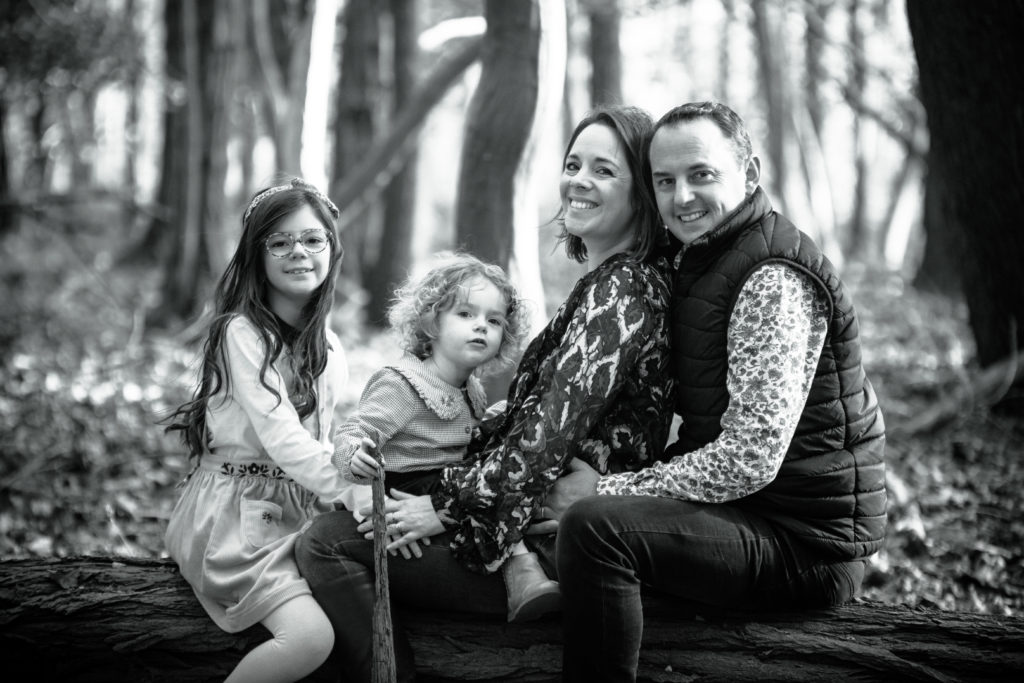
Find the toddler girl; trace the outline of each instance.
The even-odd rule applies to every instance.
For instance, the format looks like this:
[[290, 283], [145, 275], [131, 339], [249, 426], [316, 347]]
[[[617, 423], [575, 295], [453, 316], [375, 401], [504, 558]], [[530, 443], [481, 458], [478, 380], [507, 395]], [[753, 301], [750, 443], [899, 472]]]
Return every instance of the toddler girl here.
[[274, 636], [245, 655], [226, 681], [295, 681], [311, 673], [327, 658], [333, 645], [333, 629], [293, 562], [295, 537], [312, 517], [331, 508], [327, 501], [344, 501], [353, 488], [332, 465], [332, 416], [338, 389], [347, 379], [347, 368], [339, 338], [326, 326], [343, 251], [335, 229], [338, 208], [317, 189], [298, 178], [255, 194], [244, 212], [240, 242], [215, 291], [215, 313], [203, 350], [200, 380], [191, 399], [172, 413], [167, 431], [179, 431], [195, 465], [171, 516], [165, 540], [168, 551], [211, 618], [225, 631], [237, 632], [261, 622]]
[[[430, 494], [439, 482], [439, 469], [464, 458], [475, 430], [486, 410], [486, 398], [478, 376], [491, 367], [511, 364], [529, 327], [521, 300], [502, 269], [460, 253], [398, 290], [388, 318], [406, 352], [402, 359], [377, 371], [369, 380], [360, 399], [357, 413], [337, 429], [334, 462], [349, 480], [363, 484], [379, 474], [373, 452], [378, 450], [383, 462], [386, 487], [417, 495]], [[525, 621], [557, 609], [560, 599], [557, 583], [548, 579], [534, 554], [520, 541], [502, 568], [508, 595], [508, 621]]]

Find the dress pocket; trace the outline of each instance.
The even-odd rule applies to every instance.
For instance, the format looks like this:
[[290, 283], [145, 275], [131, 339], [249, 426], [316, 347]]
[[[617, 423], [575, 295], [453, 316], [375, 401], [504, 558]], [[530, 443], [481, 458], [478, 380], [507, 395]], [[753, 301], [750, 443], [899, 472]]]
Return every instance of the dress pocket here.
[[242, 498], [241, 503], [242, 533], [249, 544], [257, 548], [265, 546], [284, 536], [281, 523], [283, 515], [282, 507], [270, 501], [264, 500], [253, 500]]

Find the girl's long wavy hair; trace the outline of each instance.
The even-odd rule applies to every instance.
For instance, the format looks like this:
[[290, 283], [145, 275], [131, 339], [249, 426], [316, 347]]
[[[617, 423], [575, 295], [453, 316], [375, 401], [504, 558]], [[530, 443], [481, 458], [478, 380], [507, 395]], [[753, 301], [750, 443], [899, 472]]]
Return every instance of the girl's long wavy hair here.
[[498, 354], [479, 369], [483, 373], [509, 367], [516, 362], [519, 350], [529, 330], [529, 313], [504, 270], [496, 265], [485, 263], [473, 256], [459, 252], [438, 254], [439, 263], [420, 278], [410, 278], [396, 291], [388, 312], [388, 320], [401, 348], [422, 360], [431, 355], [434, 341], [439, 337], [438, 315], [451, 308], [466, 296], [466, 283], [477, 277], [493, 283], [507, 302], [502, 340]]
[[316, 379], [323, 373], [327, 362], [326, 322], [333, 306], [335, 285], [343, 254], [335, 223], [338, 209], [312, 185], [295, 177], [287, 185], [264, 189], [254, 195], [242, 219], [242, 233], [232, 259], [218, 282], [214, 295], [213, 319], [203, 346], [200, 379], [190, 400], [180, 406], [165, 419], [167, 432], [179, 431], [191, 457], [198, 457], [205, 451], [208, 441], [206, 418], [209, 403], [223, 391], [225, 396], [232, 390], [223, 338], [228, 325], [235, 317], [244, 316], [257, 328], [265, 350], [259, 376], [260, 383], [281, 401], [281, 397], [266, 378], [267, 372], [281, 355], [285, 342], [281, 323], [268, 306], [268, 280], [264, 263], [266, 240], [286, 217], [305, 206], [310, 207], [328, 234], [330, 243], [330, 263], [327, 277], [303, 308], [301, 329], [291, 345], [294, 381], [289, 393], [304, 399], [297, 407], [300, 417], [306, 417], [317, 409]]
[[[579, 122], [571, 135], [564, 152], [562, 162], [563, 168], [576, 140], [582, 131], [592, 125], [604, 125], [613, 131], [622, 146], [627, 167], [632, 179], [630, 195], [630, 206], [635, 214], [634, 220], [636, 239], [629, 254], [637, 261], [645, 260], [658, 243], [663, 230], [655, 200], [644, 175], [646, 150], [654, 130], [654, 122], [647, 112], [637, 107], [622, 105], [606, 105], [594, 109]], [[564, 243], [567, 255], [578, 262], [584, 262], [587, 257], [586, 246], [580, 237], [568, 233], [564, 224], [564, 209], [560, 209], [553, 220], [562, 227], [557, 240]]]

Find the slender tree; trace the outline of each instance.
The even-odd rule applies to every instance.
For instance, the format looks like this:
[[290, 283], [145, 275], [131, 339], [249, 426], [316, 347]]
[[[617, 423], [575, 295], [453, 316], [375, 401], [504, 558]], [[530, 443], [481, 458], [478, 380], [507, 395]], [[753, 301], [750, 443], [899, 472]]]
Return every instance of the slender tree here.
[[456, 244], [488, 261], [507, 267], [513, 252], [513, 199], [515, 174], [530, 132], [538, 91], [538, 49], [540, 37], [539, 9], [536, 0], [509, 2], [502, 0], [485, 0], [487, 28], [484, 40], [480, 81], [469, 106], [461, 159], [456, 212]]
[[[852, 143], [854, 158], [854, 181], [852, 206], [847, 235], [847, 249], [850, 254], [863, 256], [867, 247], [868, 231], [866, 211], [867, 203], [868, 162], [864, 147], [864, 134], [860, 113], [854, 112], [852, 136]], [[857, 101], [863, 101], [867, 78], [864, 57], [864, 31], [861, 25], [862, 19], [861, 0], [849, 0], [848, 10], [849, 44], [854, 58], [850, 60], [847, 90], [851, 98]]]
[[163, 169], [159, 194], [164, 213], [150, 233], [151, 240], [157, 243], [163, 266], [162, 306], [157, 315], [158, 320], [190, 317], [199, 311], [214, 274], [222, 265], [224, 258], [221, 238], [225, 220], [223, 188], [227, 170], [227, 147], [230, 108], [239, 78], [242, 32], [238, 19], [244, 10], [239, 0], [211, 3], [184, 0], [164, 4], [167, 30], [167, 67], [170, 77], [181, 79], [185, 96], [181, 107], [167, 109]]
[[9, 172], [8, 151], [5, 136], [6, 105], [0, 97], [0, 238], [15, 227], [15, 211], [11, 203], [13, 200]]
[[[339, 18], [341, 39], [339, 71], [340, 77], [334, 100], [333, 151], [330, 186], [331, 196], [338, 200], [342, 183], [351, 179], [378, 134], [378, 123], [382, 116], [383, 89], [381, 79], [381, 59], [380, 4], [372, 0], [349, 0]], [[368, 287], [367, 278], [377, 257], [381, 218], [376, 201], [362, 204], [345, 229], [347, 258], [345, 272], [360, 281], [364, 288]]]
[[774, 9], [766, 0], [752, 0], [754, 34], [755, 34], [760, 81], [759, 85], [765, 105], [766, 118], [768, 126], [766, 143], [767, 159], [770, 170], [765, 176], [768, 185], [775, 196], [784, 202], [786, 197], [786, 185], [789, 169], [786, 160], [786, 142], [789, 137], [788, 115], [789, 109], [789, 96], [784, 67], [785, 56], [781, 49], [785, 42], [781, 40]]
[[721, 39], [718, 44], [718, 73], [714, 85], [716, 99], [727, 104], [732, 102], [730, 85], [732, 72], [731, 65], [731, 60], [734, 44], [730, 38], [733, 26], [736, 21], [736, 15], [735, 0], [722, 0], [723, 14], [723, 20], [721, 30]]
[[804, 6], [805, 31], [804, 47], [803, 101], [795, 103], [793, 111], [805, 191], [810, 200], [810, 205], [821, 232], [819, 242], [824, 246], [835, 240], [834, 233], [837, 220], [832, 179], [827, 161], [826, 130], [827, 107], [822, 92], [823, 85], [829, 77], [824, 54], [828, 39], [826, 31], [827, 20], [832, 4], [830, 0], [812, 0]]
[[[907, 0], [907, 14], [919, 71], [921, 98], [926, 110], [931, 141], [928, 156], [928, 239], [940, 232], [955, 236], [956, 252], [962, 263], [963, 287], [980, 364], [984, 367], [1018, 354], [1024, 344], [1024, 229], [1020, 216], [1024, 201], [1024, 116], [1024, 90], [1012, 84], [1019, 83], [1024, 63], [1024, 45], [1017, 34], [1024, 23], [1024, 0], [991, 0], [969, 4]], [[932, 193], [941, 192], [939, 200]]]
[[591, 105], [622, 103], [622, 55], [620, 46], [621, 12], [617, 2], [604, 0], [592, 5], [588, 12], [590, 33], [589, 42], [589, 53], [592, 70], [591, 77]]
[[804, 80], [804, 97], [814, 132], [820, 137], [824, 132], [825, 106], [821, 93], [821, 89], [827, 74], [824, 62], [824, 54], [826, 43], [824, 31], [831, 3], [827, 0], [809, 0], [803, 9], [807, 26], [804, 37], [804, 61], [805, 65]]
[[264, 86], [260, 91], [266, 98], [268, 117], [275, 149], [277, 169], [283, 172], [298, 173], [300, 169], [301, 137], [309, 68], [312, 28], [315, 0], [293, 0], [289, 1], [253, 0], [251, 5], [252, 27], [252, 40]]
[[[412, 149], [402, 156], [401, 168], [392, 179], [384, 193], [383, 229], [380, 238], [376, 267], [366, 273], [364, 280], [369, 296], [366, 311], [367, 322], [383, 327], [386, 321], [386, 310], [396, 286], [403, 280], [408, 271], [416, 194], [416, 165], [415, 138], [411, 143]], [[416, 77], [417, 49], [416, 44], [417, 36], [415, 4], [412, 0], [390, 0], [389, 4], [392, 21], [392, 59], [394, 78], [392, 93], [392, 118], [408, 105], [414, 89]]]

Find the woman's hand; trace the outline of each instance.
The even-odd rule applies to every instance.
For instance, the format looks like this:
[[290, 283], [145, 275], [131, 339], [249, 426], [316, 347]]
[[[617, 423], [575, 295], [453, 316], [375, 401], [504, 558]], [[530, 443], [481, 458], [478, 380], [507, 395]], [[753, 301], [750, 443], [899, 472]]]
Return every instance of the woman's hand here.
[[359, 449], [353, 454], [350, 463], [350, 469], [353, 475], [363, 479], [374, 479], [380, 477], [380, 464], [374, 454], [376, 451], [376, 445], [369, 439], [364, 437], [361, 442]]
[[[401, 553], [406, 559], [423, 557], [420, 544], [430, 545], [429, 537], [444, 531], [444, 527], [434, 509], [429, 495], [416, 496], [392, 488], [391, 496], [385, 503], [385, 515], [387, 523], [387, 532], [392, 541], [386, 549], [394, 555], [396, 551]], [[372, 508], [364, 508], [360, 513], [368, 518], [356, 528], [371, 540], [373, 536]]]

